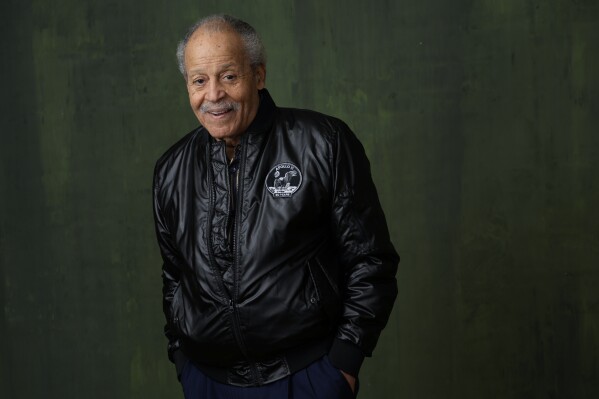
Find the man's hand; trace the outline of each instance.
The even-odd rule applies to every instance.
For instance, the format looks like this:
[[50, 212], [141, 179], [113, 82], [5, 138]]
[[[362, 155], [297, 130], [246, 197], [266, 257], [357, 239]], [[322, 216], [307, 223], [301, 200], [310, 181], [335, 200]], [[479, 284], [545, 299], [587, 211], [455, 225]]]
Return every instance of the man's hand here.
[[342, 370], [340, 370], [342, 374], [345, 378], [350, 386], [351, 389], [353, 393], [355, 393], [355, 389], [356, 379], [355, 377], [347, 373]]

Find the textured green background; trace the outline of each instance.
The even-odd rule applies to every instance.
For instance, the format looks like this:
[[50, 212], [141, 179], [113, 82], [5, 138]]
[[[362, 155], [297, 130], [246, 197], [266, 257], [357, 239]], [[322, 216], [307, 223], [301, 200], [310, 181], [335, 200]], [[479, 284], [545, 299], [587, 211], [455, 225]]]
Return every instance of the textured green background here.
[[401, 254], [398, 303], [373, 358], [362, 368], [362, 398], [598, 398], [599, 394], [599, 4], [598, 0], [567, 0], [227, 1], [31, 1], [3, 0], [0, 6], [1, 75], [0, 200], [0, 398], [180, 398], [180, 389], [165, 354], [160, 297], [160, 262], [153, 232], [150, 201], [151, 175], [154, 161], [173, 142], [196, 125], [173, 56], [177, 40], [198, 16], [222, 10], [248, 20], [261, 32], [269, 53], [267, 85], [278, 104], [316, 109], [345, 119], [365, 144], [396, 246]]

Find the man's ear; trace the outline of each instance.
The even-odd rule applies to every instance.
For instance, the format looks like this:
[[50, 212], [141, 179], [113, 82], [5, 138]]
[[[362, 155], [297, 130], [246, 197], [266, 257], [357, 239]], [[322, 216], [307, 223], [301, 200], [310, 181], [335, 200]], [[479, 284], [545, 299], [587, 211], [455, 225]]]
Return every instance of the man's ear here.
[[264, 88], [265, 86], [266, 70], [265, 66], [261, 64], [262, 65], [258, 65], [255, 69], [255, 72], [257, 88], [260, 90]]

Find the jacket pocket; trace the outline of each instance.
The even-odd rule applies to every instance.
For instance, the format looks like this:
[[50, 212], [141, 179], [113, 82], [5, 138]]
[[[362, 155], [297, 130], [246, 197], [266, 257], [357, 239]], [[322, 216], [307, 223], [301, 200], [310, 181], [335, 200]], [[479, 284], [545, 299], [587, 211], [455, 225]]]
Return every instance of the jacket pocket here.
[[337, 287], [337, 283], [330, 278], [326, 273], [322, 265], [318, 259], [315, 258], [308, 262], [308, 268], [311, 280], [314, 285], [315, 298], [322, 308], [332, 326], [336, 324], [341, 314], [341, 298]]
[[321, 301], [321, 298], [319, 286], [314, 276], [313, 267], [311, 263], [312, 262], [308, 262], [308, 270], [310, 278], [313, 288], [312, 294], [310, 297], [310, 301], [313, 305], [314, 304]]
[[184, 317], [184, 310], [182, 304], [182, 294], [181, 283], [175, 289], [173, 294], [173, 298], [171, 304], [171, 314], [170, 312], [171, 319], [170, 321], [178, 333], [182, 333], [181, 324], [182, 320]]

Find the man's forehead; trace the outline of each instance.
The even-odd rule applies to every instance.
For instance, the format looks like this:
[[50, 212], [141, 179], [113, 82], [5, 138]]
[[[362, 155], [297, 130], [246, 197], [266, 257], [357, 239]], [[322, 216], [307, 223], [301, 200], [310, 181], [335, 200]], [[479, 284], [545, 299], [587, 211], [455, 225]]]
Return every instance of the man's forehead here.
[[232, 44], [237, 45], [242, 43], [241, 35], [232, 29], [224, 27], [216, 29], [209, 27], [201, 27], [194, 32], [189, 39], [188, 43], [194, 43], [197, 45], [213, 45], [218, 43], [223, 44]]
[[203, 63], [195, 63], [189, 70], [189, 74], [205, 73], [216, 70], [217, 71], [224, 71], [230, 69], [237, 69], [241, 66], [235, 62], [225, 62], [221, 63], [207, 61]]
[[189, 40], [186, 46], [186, 50], [188, 50], [208, 55], [214, 55], [243, 52], [244, 50], [243, 42], [238, 34], [232, 31], [196, 31]]
[[197, 70], [212, 69], [217, 69], [221, 70], [233, 67], [243, 67], [246, 62], [247, 57], [244, 46], [236, 32], [226, 31], [209, 31], [195, 32], [188, 42], [185, 51], [185, 61], [188, 66], [189, 74]]

